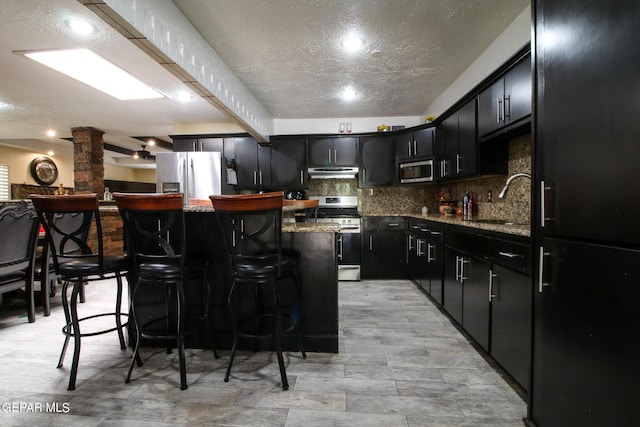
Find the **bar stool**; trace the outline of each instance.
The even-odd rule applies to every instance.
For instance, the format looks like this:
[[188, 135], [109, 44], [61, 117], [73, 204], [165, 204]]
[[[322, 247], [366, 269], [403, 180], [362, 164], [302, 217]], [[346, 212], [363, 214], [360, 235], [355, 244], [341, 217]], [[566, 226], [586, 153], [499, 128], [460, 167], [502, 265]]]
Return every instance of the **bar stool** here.
[[[121, 313], [122, 285], [122, 275], [128, 271], [128, 259], [123, 255], [103, 255], [102, 232], [97, 194], [91, 193], [61, 196], [34, 195], [30, 196], [45, 232], [55, 270], [63, 282], [61, 294], [66, 323], [62, 329], [65, 339], [58, 366], [62, 367], [70, 338], [74, 338], [74, 350], [68, 390], [75, 389], [82, 337], [93, 336], [117, 331], [121, 349], [126, 349], [123, 329], [128, 324], [122, 322], [122, 317], [128, 315]], [[86, 282], [115, 278], [117, 283], [115, 310], [110, 313], [102, 313], [80, 318], [77, 309], [78, 297]], [[80, 322], [91, 319], [106, 316], [113, 317], [116, 326], [98, 331], [81, 332]], [[92, 226], [95, 227], [97, 246], [97, 250], [92, 250], [86, 242]], [[73, 283], [70, 299], [68, 295], [68, 286]]]
[[[233, 275], [233, 279], [227, 300], [233, 327], [233, 344], [224, 380], [228, 382], [236, 351], [239, 337], [247, 337], [255, 339], [272, 338], [277, 355], [283, 389], [288, 390], [288, 384], [281, 345], [282, 334], [293, 330], [297, 338], [300, 352], [306, 358], [298, 327], [297, 305], [294, 299], [289, 311], [283, 310], [280, 291], [282, 279], [292, 279], [295, 285], [296, 295], [299, 288], [295, 259], [282, 254], [282, 243], [281, 236], [283, 196], [282, 192], [242, 195], [222, 195], [210, 196], [218, 222], [225, 240]], [[253, 297], [253, 310], [250, 314], [243, 311], [240, 303], [234, 303], [234, 296], [241, 288], [247, 287]], [[272, 296], [272, 306], [268, 308], [262, 296]], [[271, 320], [272, 325], [267, 322], [267, 328], [263, 324], [263, 320]], [[283, 319], [288, 323], [282, 324]]]
[[[129, 384], [134, 364], [141, 365], [140, 351], [141, 339], [176, 342], [179, 356], [181, 390], [187, 389], [185, 354], [185, 337], [197, 331], [204, 329], [215, 357], [219, 357], [213, 344], [208, 315], [211, 290], [207, 275], [208, 264], [205, 260], [186, 258], [186, 236], [182, 194], [148, 194], [114, 193], [113, 195], [123, 220], [125, 230], [127, 250], [132, 263], [130, 277], [137, 278], [131, 294], [131, 312], [135, 327], [137, 340], [126, 380]], [[187, 313], [184, 281], [198, 279], [204, 284], [203, 289], [204, 295], [199, 295], [197, 300], [202, 303], [201, 313], [197, 314]], [[171, 343], [166, 351], [171, 352]]]

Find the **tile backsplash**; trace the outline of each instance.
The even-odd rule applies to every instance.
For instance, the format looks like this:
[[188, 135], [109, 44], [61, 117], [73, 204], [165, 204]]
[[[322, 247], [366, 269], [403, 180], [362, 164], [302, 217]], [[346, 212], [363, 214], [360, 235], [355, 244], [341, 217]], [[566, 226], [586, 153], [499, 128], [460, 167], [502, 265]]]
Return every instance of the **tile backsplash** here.
[[[520, 223], [530, 223], [531, 208], [531, 180], [519, 177], [512, 182], [504, 199], [499, 199], [498, 195], [503, 188], [508, 177], [515, 173], [524, 172], [531, 173], [531, 135], [527, 134], [509, 141], [508, 168], [508, 175], [487, 177], [451, 183], [382, 187], [358, 189], [357, 179], [311, 179], [307, 195], [313, 196], [326, 195], [357, 195], [359, 199], [359, 210], [361, 214], [381, 214], [396, 215], [420, 213], [423, 206], [427, 207], [430, 213], [439, 213], [438, 191], [443, 190], [446, 195], [451, 194], [461, 207], [463, 197], [466, 191], [470, 191], [473, 196], [478, 218], [504, 219]], [[491, 192], [491, 201], [489, 201], [489, 192]]]
[[[531, 135], [527, 134], [509, 141], [508, 176], [497, 176], [480, 178], [452, 183], [417, 185], [393, 187], [380, 187], [371, 189], [357, 189], [357, 181], [352, 184], [348, 191], [356, 191], [359, 198], [360, 210], [361, 214], [419, 214], [422, 206], [426, 206], [430, 213], [437, 213], [439, 207], [438, 192], [442, 189], [447, 196], [450, 192], [461, 207], [463, 197], [466, 191], [470, 191], [473, 195], [478, 218], [491, 218], [508, 220], [520, 223], [529, 223], [531, 212], [531, 180], [524, 178], [518, 178], [512, 182], [504, 199], [499, 199], [498, 195], [501, 191], [508, 177], [515, 173], [524, 172], [531, 173]], [[491, 201], [489, 201], [489, 192], [491, 192]]]

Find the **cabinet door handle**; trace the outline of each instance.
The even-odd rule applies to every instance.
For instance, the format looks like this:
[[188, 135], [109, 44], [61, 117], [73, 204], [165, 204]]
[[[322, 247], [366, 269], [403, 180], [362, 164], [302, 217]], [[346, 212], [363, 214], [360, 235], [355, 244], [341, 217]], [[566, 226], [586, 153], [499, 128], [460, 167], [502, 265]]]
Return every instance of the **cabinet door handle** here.
[[498, 296], [493, 293], [493, 281], [494, 277], [498, 277], [498, 275], [493, 273], [493, 271], [491, 270], [489, 270], [489, 296], [488, 301], [492, 303], [492, 299], [497, 297]]
[[499, 97], [497, 98], [496, 111], [496, 123], [500, 123], [501, 119], [500, 114], [502, 101], [501, 97]]
[[461, 264], [460, 273], [460, 282], [462, 283], [468, 278], [464, 276], [464, 265], [470, 263], [470, 260], [465, 260], [464, 257], [461, 257], [461, 259], [460, 266]]
[[544, 273], [544, 257], [550, 255], [550, 253], [549, 252], [545, 252], [543, 247], [541, 246], [539, 249], [539, 270], [538, 272], [539, 276], [538, 285], [538, 289], [539, 293], [542, 293], [544, 287], [549, 286], [549, 283], [545, 282], [543, 277]]
[[414, 156], [418, 156], [417, 149], [417, 143], [415, 139], [413, 142], [413, 154]]
[[412, 156], [411, 149], [411, 141], [407, 141], [408, 147], [408, 156], [410, 157]]
[[363, 182], [366, 182], [366, 169], [362, 169], [363, 178]]
[[330, 165], [331, 161], [331, 151], [332, 150], [328, 149], [328, 162]]
[[301, 168], [300, 173], [300, 184], [304, 184], [304, 172]]
[[372, 251], [373, 249], [373, 235], [370, 235], [369, 238], [369, 250]]
[[417, 251], [416, 253], [418, 257], [425, 255], [423, 248], [424, 246], [424, 240], [422, 239], [417, 239], [416, 250]]
[[547, 221], [552, 221], [553, 218], [551, 216], [547, 216], [546, 211], [546, 193], [554, 188], [550, 186], [546, 186], [544, 180], [541, 180], [540, 183], [541, 184], [540, 191], [540, 209], [541, 227], [545, 227]]
[[[510, 95], [506, 95], [504, 96], [503, 107], [503, 120], [506, 120], [506, 118], [511, 116], [510, 113]], [[507, 109], [507, 102], [509, 102], [509, 106]]]
[[431, 231], [430, 234], [433, 235], [439, 235], [443, 234], [441, 232]]
[[261, 186], [263, 183], [262, 175], [262, 171], [260, 169], [259, 174], [259, 182]]
[[414, 237], [413, 235], [409, 234], [408, 237], [408, 249], [410, 252], [413, 248], [412, 244], [412, 240]]
[[337, 149], [334, 149], [334, 163], [337, 163]]
[[463, 158], [458, 154], [456, 154], [456, 174], [458, 174], [462, 172], [462, 168], [460, 166], [460, 160]]
[[459, 281], [460, 273], [459, 275], [460, 265], [460, 257], [458, 256], [456, 256], [456, 268], [455, 281]]
[[429, 243], [427, 246], [427, 262], [430, 263], [435, 261], [435, 257], [432, 256], [432, 249], [436, 248], [434, 247], [436, 246]]
[[255, 169], [253, 172], [253, 184], [256, 185], [257, 185], [257, 172]]

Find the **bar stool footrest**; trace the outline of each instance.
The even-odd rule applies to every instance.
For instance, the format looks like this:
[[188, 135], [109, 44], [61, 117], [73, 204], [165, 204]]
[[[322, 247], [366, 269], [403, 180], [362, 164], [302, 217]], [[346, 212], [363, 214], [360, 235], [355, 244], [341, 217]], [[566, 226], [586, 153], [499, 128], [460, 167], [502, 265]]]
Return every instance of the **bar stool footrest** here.
[[[107, 329], [100, 330], [98, 331], [81, 333], [79, 337], [86, 337], [100, 335], [123, 329], [128, 325], [128, 321], [117, 326]], [[78, 323], [83, 322], [81, 321], [97, 318], [110, 316], [115, 317], [119, 314], [113, 313], [102, 313], [85, 317], [78, 319]], [[76, 335], [72, 332], [71, 332], [73, 324], [71, 322], [62, 327], [62, 333], [66, 336], [73, 337]], [[122, 317], [128, 317], [128, 314], [120, 313], [119, 316]]]

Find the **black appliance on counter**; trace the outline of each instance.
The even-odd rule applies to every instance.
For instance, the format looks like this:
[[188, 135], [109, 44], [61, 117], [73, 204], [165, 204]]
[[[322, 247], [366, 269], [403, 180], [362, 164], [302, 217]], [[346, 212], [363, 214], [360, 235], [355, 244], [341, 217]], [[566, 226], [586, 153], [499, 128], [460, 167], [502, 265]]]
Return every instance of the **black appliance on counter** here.
[[[360, 281], [361, 259], [361, 235], [360, 216], [357, 209], [358, 204], [358, 200], [357, 196], [310, 196], [309, 200], [318, 200], [317, 221], [322, 222], [329, 222], [339, 224], [340, 228], [338, 236], [338, 280], [351, 281]], [[316, 219], [308, 218], [310, 222]]]

